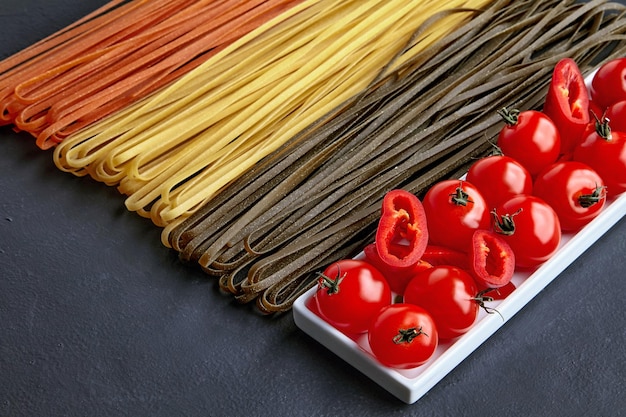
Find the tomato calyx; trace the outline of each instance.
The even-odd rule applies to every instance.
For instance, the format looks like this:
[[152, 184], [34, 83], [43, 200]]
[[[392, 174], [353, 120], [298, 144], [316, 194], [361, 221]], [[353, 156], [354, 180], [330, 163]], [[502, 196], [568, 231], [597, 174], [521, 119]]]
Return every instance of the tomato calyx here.
[[323, 273], [319, 272], [317, 274], [319, 278], [318, 284], [318, 288], [326, 291], [328, 295], [333, 295], [339, 293], [340, 289], [340, 285], [346, 275], [341, 273], [339, 264], [337, 264], [337, 275], [333, 278], [327, 276]]
[[476, 295], [472, 300], [476, 302], [477, 305], [481, 308], [488, 314], [498, 314], [503, 319], [504, 319], [498, 310], [492, 307], [487, 306], [485, 303], [488, 302], [493, 302], [494, 298], [484, 294], [486, 294], [497, 289], [494, 288], [486, 288], [486, 289], [479, 291]]
[[494, 228], [496, 232], [505, 235], [509, 236], [515, 234], [515, 223], [513, 218], [517, 215], [522, 212], [521, 208], [512, 214], [499, 215], [495, 209], [492, 210], [491, 213], [494, 220]]
[[451, 199], [452, 203], [453, 203], [458, 206], [467, 206], [468, 203], [473, 203], [473, 202], [470, 198], [469, 194], [461, 187], [463, 186], [462, 181], [461, 181], [459, 185], [456, 189], [454, 193], [450, 194]]
[[598, 203], [602, 200], [606, 198], [606, 186], [600, 186], [596, 184], [596, 188], [594, 190], [591, 194], [583, 194], [578, 197], [578, 202], [582, 208], [588, 208]]
[[428, 334], [423, 331], [422, 326], [417, 327], [419, 328], [413, 327], [406, 329], [399, 329], [397, 334], [392, 340], [394, 344], [411, 343], [417, 336], [423, 335], [429, 338]]
[[607, 117], [598, 118], [594, 113], [593, 115], [595, 119], [595, 130], [598, 136], [603, 139], [608, 141], [612, 141], [612, 136], [611, 129], [609, 125], [610, 121]]
[[520, 112], [520, 110], [516, 109], [510, 109], [510, 110], [505, 107], [498, 111], [497, 112], [502, 118], [505, 123], [509, 126], [513, 126], [517, 124], [518, 123], [518, 119]]

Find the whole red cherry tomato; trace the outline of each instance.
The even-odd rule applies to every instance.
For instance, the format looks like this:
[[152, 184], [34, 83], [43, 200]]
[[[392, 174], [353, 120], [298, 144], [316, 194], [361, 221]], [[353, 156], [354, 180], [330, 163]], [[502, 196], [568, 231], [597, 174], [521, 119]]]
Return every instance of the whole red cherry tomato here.
[[474, 185], [467, 181], [455, 180], [445, 180], [434, 184], [427, 192], [423, 199], [423, 204], [429, 230], [430, 244], [443, 246], [466, 252], [474, 230], [488, 228], [490, 223], [489, 210], [483, 197]]
[[387, 281], [392, 291], [397, 294], [402, 294], [406, 286], [416, 273], [422, 270], [432, 267], [432, 265], [426, 261], [422, 259], [411, 265], [404, 267], [395, 267], [387, 264], [381, 260], [376, 249], [376, 245], [373, 243], [366, 246], [363, 251], [365, 256], [364, 260], [371, 264], [383, 274]]
[[532, 177], [526, 168], [521, 164], [509, 156], [501, 155], [494, 155], [479, 159], [470, 166], [466, 177], [467, 181], [474, 185], [478, 189], [490, 208], [494, 208], [496, 205], [517, 195], [532, 193]]
[[478, 309], [485, 299], [480, 296], [475, 281], [469, 273], [459, 268], [447, 265], [441, 265], [420, 272], [407, 285], [404, 296], [404, 302], [420, 306], [430, 313], [438, 330], [440, 340], [455, 338], [467, 332], [475, 322], [478, 314]]
[[576, 148], [574, 151], [573, 159], [587, 164], [599, 174], [607, 188], [607, 193], [614, 196], [621, 193], [626, 190], [626, 133], [613, 131], [610, 129], [609, 120], [598, 120], [592, 124], [590, 123], [581, 143]]
[[368, 331], [368, 339], [372, 352], [379, 362], [386, 366], [402, 369], [414, 368], [423, 364], [431, 358], [438, 345], [438, 333], [433, 320], [427, 311], [415, 305], [399, 303], [390, 305], [382, 309], [373, 320]]
[[470, 270], [479, 288], [497, 288], [502, 287], [509, 283], [512, 279], [515, 267], [515, 255], [509, 244], [501, 237], [496, 233], [486, 230], [476, 230], [473, 235], [471, 247], [469, 254], [470, 261]]
[[603, 115], [609, 122], [612, 131], [626, 132], [626, 99], [612, 104], [603, 112], [596, 113], [597, 116]]
[[583, 163], [576, 161], [565, 161], [555, 163], [539, 174], [535, 181], [534, 190], [534, 195], [540, 197], [554, 209], [558, 216], [562, 231], [574, 231], [579, 229], [598, 215], [604, 206], [606, 199], [605, 187], [602, 179], [595, 170]]
[[322, 317], [334, 327], [347, 333], [361, 333], [366, 332], [371, 321], [381, 308], [391, 303], [392, 296], [389, 286], [381, 272], [368, 263], [363, 261], [351, 259], [345, 259], [334, 263], [327, 267], [318, 279], [318, 288], [314, 296], [315, 306]]
[[591, 81], [590, 90], [591, 99], [603, 110], [607, 108], [612, 104], [626, 99], [626, 58], [618, 58], [609, 61], [600, 66]]
[[560, 134], [552, 120], [542, 112], [530, 110], [520, 112], [514, 109], [510, 110], [505, 108], [499, 112], [506, 124], [499, 132], [497, 143], [503, 154], [516, 160], [526, 168], [533, 177], [544, 168], [556, 161], [560, 154], [561, 142]]
[[515, 197], [502, 204], [493, 211], [494, 221], [494, 231], [500, 234], [511, 247], [515, 255], [516, 267], [523, 268], [533, 268], [549, 259], [558, 249], [561, 238], [561, 232], [559, 220], [554, 210], [543, 200], [535, 196], [524, 195]]

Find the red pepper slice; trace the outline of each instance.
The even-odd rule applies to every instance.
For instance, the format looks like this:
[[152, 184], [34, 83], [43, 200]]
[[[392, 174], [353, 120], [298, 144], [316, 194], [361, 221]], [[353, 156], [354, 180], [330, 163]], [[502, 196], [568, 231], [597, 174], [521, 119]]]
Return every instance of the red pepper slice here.
[[425, 213], [422, 203], [413, 193], [400, 189], [395, 189], [386, 193], [382, 203], [382, 211], [376, 233], [375, 244], [380, 259], [387, 265], [394, 267], [408, 267], [418, 262], [425, 250], [428, 240], [428, 232]]
[[474, 232], [469, 256], [471, 272], [478, 286], [482, 288], [497, 288], [502, 287], [509, 283], [512, 279], [515, 267], [515, 259], [513, 251], [508, 243], [494, 232], [480, 229]]
[[417, 263], [404, 267], [393, 267], [388, 265], [384, 262], [381, 259], [376, 248], [376, 244], [373, 243], [366, 246], [363, 251], [365, 255], [365, 259], [364, 260], [372, 265], [384, 275], [392, 291], [397, 294], [403, 294], [408, 283], [418, 272], [432, 267], [432, 265], [423, 260], [418, 260]]
[[556, 125], [561, 137], [561, 154], [569, 155], [579, 141], [586, 126], [590, 122], [589, 107], [589, 98], [583, 75], [574, 60], [570, 58], [564, 58], [557, 63], [554, 68], [551, 82], [548, 89], [543, 111]]
[[468, 270], [469, 268], [468, 256], [466, 253], [442, 246], [436, 245], [428, 245], [422, 257], [423, 260], [434, 266], [448, 265], [457, 267], [464, 270]]

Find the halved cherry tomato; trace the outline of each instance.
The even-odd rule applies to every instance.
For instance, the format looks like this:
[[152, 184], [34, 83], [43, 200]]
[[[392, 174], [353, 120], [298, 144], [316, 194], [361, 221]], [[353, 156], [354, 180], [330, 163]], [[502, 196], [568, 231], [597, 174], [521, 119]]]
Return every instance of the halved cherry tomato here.
[[402, 369], [414, 368], [423, 364], [431, 358], [438, 345], [438, 333], [432, 317], [426, 310], [415, 305], [399, 303], [388, 306], [382, 309], [372, 322], [368, 332], [368, 339], [372, 352], [379, 362], [386, 366]]
[[479, 159], [470, 166], [466, 177], [467, 181], [475, 185], [482, 195], [490, 208], [494, 208], [498, 204], [514, 196], [532, 193], [532, 177], [526, 168], [516, 160], [508, 156], [502, 155], [493, 155]]
[[492, 212], [494, 219], [494, 231], [501, 235], [511, 247], [515, 255], [515, 263], [517, 268], [533, 268], [549, 259], [558, 249], [561, 239], [561, 232], [559, 220], [554, 210], [543, 200], [535, 196], [524, 195], [513, 198], [502, 204]]
[[626, 100], [626, 58], [618, 58], [609, 61], [600, 66], [591, 81], [590, 90], [591, 99], [603, 110], [607, 108], [611, 105], [619, 101]]
[[539, 174], [535, 182], [534, 194], [541, 198], [553, 208], [558, 216], [562, 230], [569, 231], [574, 231], [579, 229], [597, 216], [605, 205], [606, 193], [603, 180], [596, 171], [584, 163], [576, 161], [566, 161], [555, 163]]
[[589, 112], [589, 98], [583, 75], [574, 60], [570, 58], [564, 58], [555, 65], [551, 81], [547, 93], [543, 111], [554, 123], [560, 134], [561, 154], [568, 155], [573, 151], [590, 119]]
[[418, 262], [421, 257], [428, 242], [429, 234], [422, 202], [413, 194], [400, 188], [387, 192], [383, 199], [381, 216], [377, 228], [375, 242], [380, 259], [386, 264], [393, 267], [408, 267]]
[[488, 228], [490, 223], [489, 210], [483, 197], [474, 185], [467, 181], [455, 180], [445, 180], [434, 184], [427, 192], [423, 199], [423, 204], [428, 224], [430, 240], [430, 244], [443, 246], [460, 251], [466, 251], [474, 230]]
[[381, 272], [367, 262], [351, 259], [345, 259], [334, 263], [327, 267], [318, 279], [318, 288], [314, 296], [315, 306], [322, 317], [330, 324], [338, 329], [347, 333], [363, 333], [367, 330], [371, 321], [381, 308], [391, 303], [392, 299], [391, 291], [387, 282]]
[[404, 296], [404, 302], [420, 306], [430, 313], [438, 330], [440, 340], [446, 340], [455, 338], [467, 332], [475, 322], [478, 314], [478, 309], [489, 298], [483, 298], [479, 293], [475, 281], [468, 272], [453, 266], [441, 265], [419, 272], [408, 284]]
[[479, 288], [495, 288], [502, 287], [511, 281], [515, 268], [515, 255], [509, 244], [501, 237], [495, 233], [487, 230], [476, 230], [473, 235], [471, 249], [470, 248], [471, 270], [472, 274]]

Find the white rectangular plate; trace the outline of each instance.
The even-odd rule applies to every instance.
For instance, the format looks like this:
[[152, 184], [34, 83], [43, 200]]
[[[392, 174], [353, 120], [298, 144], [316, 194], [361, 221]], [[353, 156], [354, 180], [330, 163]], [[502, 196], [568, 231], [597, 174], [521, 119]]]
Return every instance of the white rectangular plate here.
[[489, 306], [497, 309], [500, 314], [488, 314], [481, 310], [477, 321], [469, 332], [452, 342], [440, 344], [432, 358], [425, 364], [417, 368], [406, 370], [393, 369], [380, 365], [371, 353], [366, 336], [349, 337], [331, 326], [308, 307], [317, 288], [311, 289], [296, 300], [293, 307], [294, 320], [297, 326], [333, 352], [401, 400], [407, 403], [414, 403], [511, 318], [599, 238], [626, 214], [626, 193], [622, 193], [618, 198], [607, 203], [599, 216], [575, 234], [564, 234], [560, 247], [556, 254], [532, 273], [516, 272], [512, 280], [516, 288], [505, 300], [490, 302]]

